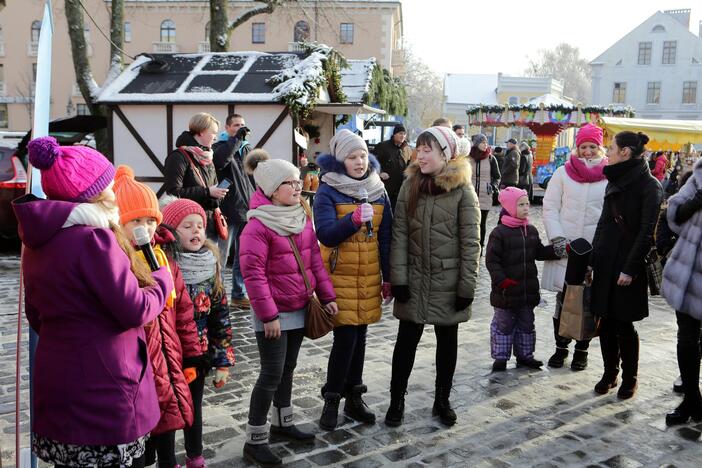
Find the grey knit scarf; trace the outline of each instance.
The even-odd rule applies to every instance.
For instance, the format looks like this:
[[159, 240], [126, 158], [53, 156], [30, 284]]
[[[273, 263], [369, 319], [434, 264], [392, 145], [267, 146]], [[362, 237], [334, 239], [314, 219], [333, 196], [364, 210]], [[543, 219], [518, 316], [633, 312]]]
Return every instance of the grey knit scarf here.
[[270, 204], [271, 205], [262, 205], [247, 212], [247, 220], [255, 218], [262, 222], [265, 226], [271, 229], [281, 236], [288, 236], [301, 233], [306, 224], [307, 216], [302, 205], [298, 204], [293, 206], [278, 206]]
[[343, 174], [335, 172], [328, 172], [323, 175], [321, 180], [341, 193], [357, 200], [361, 200], [363, 191], [367, 192], [367, 197], [369, 202], [375, 201], [381, 198], [385, 191], [385, 187], [379, 175], [376, 171], [372, 171], [365, 179], [358, 180]]
[[209, 248], [204, 247], [197, 252], [183, 252], [178, 255], [178, 263], [185, 283], [189, 285], [198, 284], [206, 281], [215, 276], [217, 264], [217, 259]]

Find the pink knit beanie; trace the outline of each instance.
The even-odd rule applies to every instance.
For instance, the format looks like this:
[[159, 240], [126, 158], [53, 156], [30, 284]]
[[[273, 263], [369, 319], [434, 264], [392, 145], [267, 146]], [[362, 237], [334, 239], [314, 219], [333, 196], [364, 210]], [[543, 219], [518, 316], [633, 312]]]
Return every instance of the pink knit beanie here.
[[528, 194], [525, 190], [514, 187], [508, 187], [500, 191], [498, 198], [499, 202], [502, 206], [512, 217], [516, 217], [517, 203], [520, 198], [524, 196], [528, 196]]
[[105, 190], [113, 180], [115, 175], [115, 168], [101, 153], [87, 146], [60, 146], [54, 137], [47, 136], [34, 139], [28, 143], [29, 160], [32, 165], [41, 171], [41, 187], [49, 199], [73, 202], [87, 202]]
[[176, 229], [184, 218], [191, 214], [197, 214], [201, 216], [203, 220], [203, 227], [206, 228], [207, 218], [205, 211], [198, 203], [188, 199], [178, 199], [168, 204], [162, 209], [163, 217], [163, 223], [175, 229]]
[[579, 146], [583, 143], [588, 142], [592, 142], [598, 145], [598, 146], [602, 146], [603, 142], [603, 130], [599, 127], [591, 123], [588, 123], [579, 130], [576, 137], [576, 146]]

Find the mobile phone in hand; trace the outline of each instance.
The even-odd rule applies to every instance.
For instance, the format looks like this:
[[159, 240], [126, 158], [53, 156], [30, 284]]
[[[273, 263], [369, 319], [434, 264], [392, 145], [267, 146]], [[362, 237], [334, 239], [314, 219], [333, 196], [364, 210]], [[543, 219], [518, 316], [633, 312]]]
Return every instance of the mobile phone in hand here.
[[217, 186], [217, 188], [224, 189], [228, 189], [232, 182], [230, 179], [225, 178], [225, 179], [220, 182]]

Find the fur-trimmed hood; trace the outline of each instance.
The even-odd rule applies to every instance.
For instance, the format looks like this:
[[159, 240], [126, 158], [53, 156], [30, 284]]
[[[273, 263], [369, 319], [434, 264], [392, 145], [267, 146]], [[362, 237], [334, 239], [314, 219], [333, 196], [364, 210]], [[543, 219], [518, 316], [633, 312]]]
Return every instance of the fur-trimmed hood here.
[[[466, 186], [470, 186], [471, 182], [471, 171], [470, 164], [465, 157], [459, 157], [453, 159], [448, 162], [444, 170], [439, 174], [434, 177], [434, 181], [437, 186], [448, 192], [454, 189]], [[419, 163], [416, 161], [409, 165], [405, 171], [406, 179], [411, 179], [421, 173], [419, 167]]]
[[[344, 163], [339, 161], [331, 154], [325, 154], [318, 157], [315, 162], [321, 169], [321, 174], [332, 172], [347, 175], [345, 168]], [[380, 173], [381, 167], [379, 162], [375, 156], [369, 153], [368, 157], [369, 159], [369, 168], [375, 172]]]

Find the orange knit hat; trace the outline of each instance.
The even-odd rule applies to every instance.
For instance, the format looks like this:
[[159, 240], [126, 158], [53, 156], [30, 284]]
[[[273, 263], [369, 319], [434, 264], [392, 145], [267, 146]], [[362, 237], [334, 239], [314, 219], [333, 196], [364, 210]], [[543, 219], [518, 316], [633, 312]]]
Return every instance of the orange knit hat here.
[[134, 172], [129, 166], [121, 165], [117, 169], [115, 177], [114, 191], [120, 214], [120, 224], [124, 225], [128, 222], [138, 218], [145, 217], [155, 218], [160, 225], [163, 217], [159, 209], [159, 205], [156, 195], [151, 188], [135, 180]]

